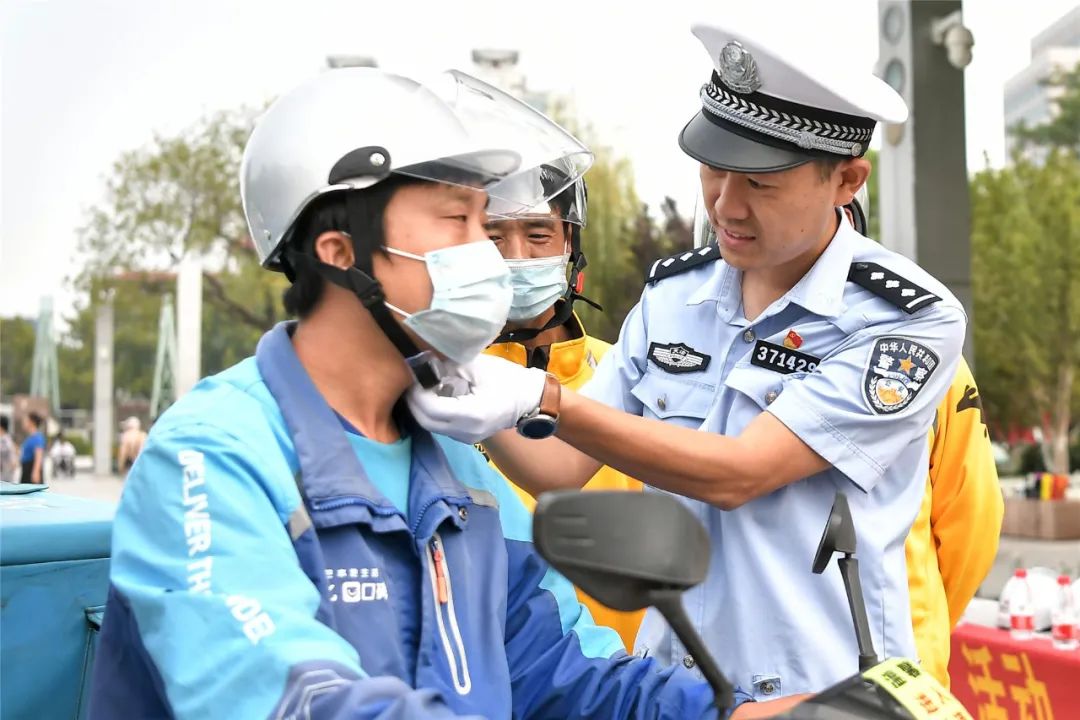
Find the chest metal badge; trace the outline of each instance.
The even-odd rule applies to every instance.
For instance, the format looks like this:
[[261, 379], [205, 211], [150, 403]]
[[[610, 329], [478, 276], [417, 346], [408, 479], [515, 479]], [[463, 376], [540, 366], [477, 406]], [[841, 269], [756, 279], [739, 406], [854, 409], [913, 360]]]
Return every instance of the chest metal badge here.
[[695, 350], [684, 343], [665, 344], [653, 342], [650, 346], [648, 354], [649, 359], [666, 372], [677, 374], [706, 370], [712, 357]]

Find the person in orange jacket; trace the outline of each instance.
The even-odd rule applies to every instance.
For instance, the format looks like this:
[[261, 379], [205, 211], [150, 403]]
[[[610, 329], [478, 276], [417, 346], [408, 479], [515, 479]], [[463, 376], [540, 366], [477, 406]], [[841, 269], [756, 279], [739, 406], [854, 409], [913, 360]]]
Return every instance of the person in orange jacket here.
[[[977, 386], [967, 361], [961, 358], [952, 383], [939, 407], [929, 436], [930, 454], [925, 496], [905, 543], [910, 601], [915, 641], [921, 663], [941, 683], [949, 687], [950, 634], [992, 566], [996, 555], [1004, 508], [991, 444]], [[867, 234], [864, 193], [848, 207], [849, 217], [858, 232]]]
[[[594, 369], [610, 347], [609, 343], [588, 335], [573, 308], [576, 299], [594, 304], [581, 295], [586, 259], [581, 247], [581, 233], [586, 221], [586, 193], [584, 181], [578, 181], [563, 190], [548, 204], [525, 213], [514, 213], [514, 219], [500, 219], [492, 207], [492, 221], [487, 224], [488, 233], [510, 266], [514, 297], [506, 330], [486, 352], [525, 366], [541, 368], [555, 375], [562, 385], [576, 390], [591, 378]], [[578, 590], [579, 597], [588, 608], [597, 624], [609, 626], [617, 631], [628, 649], [632, 648], [644, 611], [622, 612], [609, 609]], [[605, 465], [585, 485], [584, 490], [641, 490], [641, 483]], [[557, 172], [546, 169], [521, 182], [560, 183]], [[513, 486], [530, 511], [536, 502], [526, 491]]]

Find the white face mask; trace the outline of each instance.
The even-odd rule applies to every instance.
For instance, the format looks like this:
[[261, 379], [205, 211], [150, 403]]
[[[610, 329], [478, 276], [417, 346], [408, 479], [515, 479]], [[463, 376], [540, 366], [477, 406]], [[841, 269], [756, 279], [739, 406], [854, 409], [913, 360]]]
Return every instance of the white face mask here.
[[441, 354], [458, 363], [466, 363], [472, 360], [498, 336], [506, 322], [513, 297], [507, 265], [493, 243], [485, 240], [450, 247], [426, 253], [420, 256], [393, 248], [383, 247], [388, 253], [426, 263], [434, 292], [430, 307], [412, 314], [407, 313], [387, 303], [387, 307], [404, 318], [404, 324]]
[[510, 270], [513, 293], [513, 300], [508, 319], [512, 321], [520, 321], [535, 318], [545, 311], [564, 295], [568, 287], [566, 272], [569, 259], [569, 253], [558, 256], [534, 259], [507, 259], [506, 263]]

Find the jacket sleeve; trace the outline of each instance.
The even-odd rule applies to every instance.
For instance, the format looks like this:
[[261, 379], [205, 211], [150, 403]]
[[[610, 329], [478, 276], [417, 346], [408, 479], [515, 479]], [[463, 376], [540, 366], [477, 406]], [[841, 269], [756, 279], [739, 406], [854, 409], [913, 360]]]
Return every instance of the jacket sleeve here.
[[154, 434], [126, 484], [114, 528], [111, 582], [123, 610], [105, 623], [130, 616], [137, 629], [129, 652], [144, 653], [161, 679], [161, 691], [176, 718], [304, 718], [331, 719], [454, 717], [434, 690], [414, 690], [398, 678], [367, 676], [352, 645], [315, 618], [321, 595], [299, 565], [290, 535], [313, 532], [301, 503], [286, 461], [258, 452], [219, 427], [198, 424]]
[[[515, 718], [716, 718], [712, 689], [680, 667], [661, 669], [653, 659], [640, 659], [627, 654], [617, 633], [594, 623], [587, 609], [579, 603], [572, 585], [541, 558], [531, 543], [531, 517], [507, 486], [498, 496], [508, 556], [506, 651], [511, 677]], [[747, 694], [737, 690], [737, 704], [751, 700]]]
[[955, 626], [992, 566], [997, 552], [1004, 506], [991, 445], [976, 384], [967, 363], [961, 360], [954, 382], [938, 411], [938, 422], [931, 451], [930, 479], [932, 487], [931, 530], [935, 541], [939, 566], [946, 593], [951, 625]]

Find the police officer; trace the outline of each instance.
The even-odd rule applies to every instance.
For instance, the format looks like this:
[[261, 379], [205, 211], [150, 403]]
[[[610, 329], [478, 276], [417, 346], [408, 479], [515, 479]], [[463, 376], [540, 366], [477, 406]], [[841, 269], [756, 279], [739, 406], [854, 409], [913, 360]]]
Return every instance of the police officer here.
[[[813, 47], [772, 42], [758, 31], [702, 23], [693, 27], [715, 68], [700, 94], [703, 109], [682, 129], [680, 147], [701, 164], [701, 192], [719, 243], [654, 262], [641, 299], [625, 320], [618, 342], [580, 393], [560, 389], [540, 372], [482, 357], [460, 372], [471, 380], [471, 392], [451, 398], [412, 388], [409, 402], [422, 425], [466, 439], [484, 438], [495, 463], [513, 480], [534, 493], [557, 487], [580, 487], [603, 462], [650, 485], [685, 497], [714, 539], [708, 580], [685, 597], [686, 609], [725, 671], [761, 699], [817, 690], [857, 671], [858, 656], [841, 576], [832, 568], [822, 577], [810, 574], [812, 557], [836, 491], [848, 493], [859, 539], [862, 581], [875, 649], [887, 656], [915, 656], [903, 544], [924, 496], [930, 426], [958, 363], [967, 320], [959, 302], [944, 286], [914, 264], [854, 231], [841, 212], [872, 171], [865, 154], [877, 122], [903, 122], [908, 114], [902, 99], [881, 80]], [[695, 664], [657, 614], [649, 612], [638, 637], [638, 650], [672, 664]], [[557, 438], [531, 443], [505, 427], [531, 438], [557, 432]]]
[[[130, 474], [115, 521], [108, 607], [96, 655], [90, 717], [256, 718], [643, 717], [717, 717], [711, 690], [686, 672], [659, 671], [655, 662], [628, 657], [616, 633], [594, 625], [565, 580], [553, 573], [532, 548], [527, 510], [473, 448], [419, 429], [398, 402], [411, 383], [438, 388], [442, 360], [467, 364], [503, 329], [512, 298], [507, 267], [484, 231], [488, 196], [509, 200], [497, 185], [530, 158], [559, 163], [571, 182], [588, 167], [588, 151], [547, 119], [476, 79], [453, 72], [430, 84], [370, 68], [329, 71], [281, 96], [260, 120], [245, 149], [240, 183], [246, 217], [263, 265], [284, 271], [293, 282], [285, 302], [300, 320], [279, 325], [262, 338], [253, 357], [201, 383], [159, 418]], [[523, 209], [547, 198], [512, 197]]]
[[[573, 306], [579, 300], [597, 306], [583, 295], [586, 257], [581, 244], [587, 218], [586, 186], [583, 179], [554, 194], [550, 201], [528, 211], [514, 213], [512, 217], [493, 217], [487, 226], [487, 233], [508, 263], [514, 295], [505, 331], [486, 352], [523, 366], [538, 368], [552, 373], [563, 387], [578, 389], [590, 380], [598, 364], [610, 349], [610, 344], [588, 334]], [[621, 612], [606, 607], [579, 591], [578, 595], [597, 623], [615, 629], [628, 648], [632, 648], [643, 615], [643, 611]], [[584, 485], [587, 490], [641, 491], [641, 483], [610, 467], [604, 466]], [[546, 195], [565, 185], [565, 180], [553, 168], [543, 167], [532, 173], [521, 173], [510, 182], [535, 182], [541, 186], [535, 193]], [[530, 511], [536, 504], [531, 495], [513, 486]], [[498, 212], [498, 201], [489, 204], [489, 214]]]

